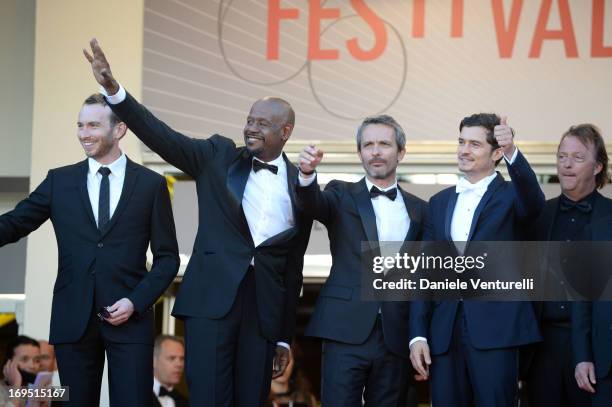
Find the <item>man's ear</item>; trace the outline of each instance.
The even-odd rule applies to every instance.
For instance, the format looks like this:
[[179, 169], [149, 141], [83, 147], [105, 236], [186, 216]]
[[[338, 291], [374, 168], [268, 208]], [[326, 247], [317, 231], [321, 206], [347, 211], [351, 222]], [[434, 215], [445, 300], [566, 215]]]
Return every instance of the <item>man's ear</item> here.
[[115, 139], [120, 140], [124, 137], [127, 131], [127, 126], [124, 122], [120, 122], [115, 125], [113, 130]]
[[285, 142], [290, 138], [293, 128], [294, 127], [290, 124], [285, 124], [282, 129], [281, 137]]
[[493, 162], [497, 162], [499, 160], [503, 157], [503, 149], [500, 147], [492, 151], [492, 158]]

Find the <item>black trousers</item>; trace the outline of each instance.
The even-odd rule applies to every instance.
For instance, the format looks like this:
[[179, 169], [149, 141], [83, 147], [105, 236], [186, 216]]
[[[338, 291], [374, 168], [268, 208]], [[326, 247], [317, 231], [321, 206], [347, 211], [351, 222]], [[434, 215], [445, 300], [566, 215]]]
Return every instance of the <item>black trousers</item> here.
[[382, 324], [379, 316], [369, 338], [362, 344], [349, 344], [328, 340], [323, 340], [322, 361], [322, 407], [349, 407], [362, 406], [362, 398], [366, 407], [406, 407], [406, 393], [410, 383], [409, 374], [411, 370], [409, 360], [389, 352], [384, 342]]
[[272, 363], [276, 345], [265, 338], [261, 332], [256, 298], [254, 270], [250, 268], [241, 284], [234, 303], [229, 313], [221, 319], [193, 318], [185, 318], [186, 364], [186, 373], [191, 406], [205, 406], [226, 407], [235, 406], [244, 407], [263, 406], [269, 394], [272, 374]]
[[63, 344], [55, 344], [55, 350], [61, 384], [69, 387], [69, 401], [63, 405], [79, 407], [99, 405], [101, 383], [104, 367], [104, 360], [105, 352], [108, 361], [109, 397], [111, 406], [137, 406], [148, 407], [152, 406], [153, 370], [153, 344], [148, 344], [111, 342], [103, 337], [99, 324], [107, 322], [100, 322], [96, 316], [91, 315], [88, 326], [83, 336], [77, 343]]
[[527, 390], [530, 407], [548, 406], [563, 407], [591, 407], [590, 394], [578, 388], [574, 374], [575, 369], [571, 351], [571, 327], [557, 326], [550, 323], [544, 323], [542, 327], [543, 342], [538, 344], [529, 371], [527, 379]]
[[518, 348], [507, 348], [487, 350], [477, 349], [472, 346], [462, 305], [460, 306], [455, 321], [453, 335], [449, 350], [444, 354], [432, 356], [431, 370], [432, 404], [436, 407], [514, 407], [517, 401], [518, 385]]

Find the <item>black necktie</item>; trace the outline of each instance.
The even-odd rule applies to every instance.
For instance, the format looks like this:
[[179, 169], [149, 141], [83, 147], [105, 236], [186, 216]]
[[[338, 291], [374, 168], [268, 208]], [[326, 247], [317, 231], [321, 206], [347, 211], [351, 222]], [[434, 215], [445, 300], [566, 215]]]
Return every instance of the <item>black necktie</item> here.
[[252, 162], [252, 167], [254, 172], [258, 172], [259, 170], [266, 169], [275, 174], [279, 173], [278, 172], [278, 167], [275, 165], [268, 164], [258, 160], [254, 159]]
[[592, 205], [586, 200], [578, 202], [574, 202], [568, 199], [561, 199], [560, 206], [560, 210], [566, 212], [574, 208], [575, 208], [581, 212], [586, 213], [590, 213], [592, 210]]
[[109, 220], [110, 216], [110, 196], [109, 175], [111, 172], [109, 168], [105, 167], [100, 167], [98, 171], [102, 176], [100, 187], [99, 197], [98, 216], [98, 226], [99, 230], [103, 230]]
[[370, 198], [374, 198], [378, 196], [383, 195], [393, 201], [396, 199], [397, 193], [397, 188], [393, 188], [386, 191], [383, 191], [376, 187], [377, 186], [372, 186], [371, 190], [370, 191]]

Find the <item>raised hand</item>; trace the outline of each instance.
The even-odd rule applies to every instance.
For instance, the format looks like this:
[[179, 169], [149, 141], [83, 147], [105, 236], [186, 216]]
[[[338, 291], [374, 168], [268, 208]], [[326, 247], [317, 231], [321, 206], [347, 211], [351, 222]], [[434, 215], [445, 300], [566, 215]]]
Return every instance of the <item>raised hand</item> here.
[[502, 149], [505, 156], [510, 159], [514, 153], [515, 147], [513, 139], [514, 135], [511, 127], [508, 125], [506, 116], [503, 116], [501, 119], [500, 125], [495, 126], [494, 131], [494, 135], [499, 145]]
[[94, 76], [96, 80], [106, 91], [110, 95], [116, 94], [119, 90], [119, 85], [113, 76], [108, 62], [103, 51], [95, 38], [90, 41], [91, 55], [84, 47], [83, 52], [85, 57], [91, 65]]
[[302, 151], [299, 156], [299, 166], [300, 172], [305, 175], [311, 175], [315, 170], [317, 165], [321, 162], [323, 155], [323, 151], [319, 149], [313, 144], [311, 144]]

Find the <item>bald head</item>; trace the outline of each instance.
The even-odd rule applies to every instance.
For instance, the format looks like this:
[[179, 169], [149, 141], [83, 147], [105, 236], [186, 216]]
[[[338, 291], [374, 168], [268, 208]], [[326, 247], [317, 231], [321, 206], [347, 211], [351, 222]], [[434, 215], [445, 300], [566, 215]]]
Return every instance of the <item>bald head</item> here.
[[282, 151], [284, 145], [289, 138], [292, 132], [295, 120], [295, 114], [290, 104], [286, 101], [280, 98], [274, 97], [265, 97], [256, 101], [251, 107], [244, 130], [244, 137], [247, 150], [256, 157], [264, 161], [270, 161], [279, 157]]
[[269, 96], [267, 96], [255, 102], [256, 103], [263, 102], [270, 103], [275, 108], [275, 112], [282, 120], [284, 125], [289, 125], [293, 128], [295, 121], [295, 114], [293, 109], [289, 102], [281, 98]]

